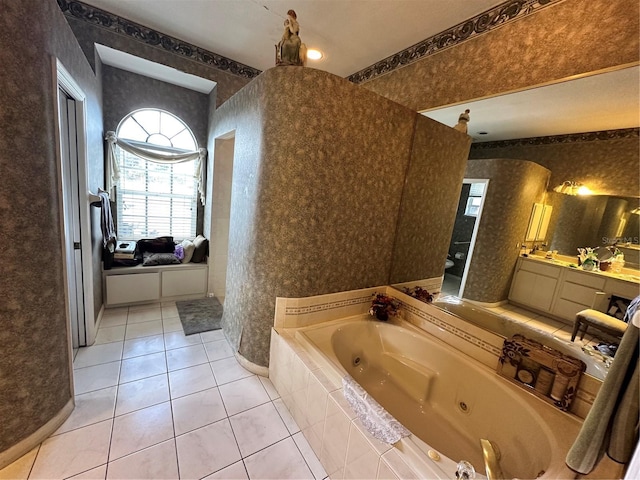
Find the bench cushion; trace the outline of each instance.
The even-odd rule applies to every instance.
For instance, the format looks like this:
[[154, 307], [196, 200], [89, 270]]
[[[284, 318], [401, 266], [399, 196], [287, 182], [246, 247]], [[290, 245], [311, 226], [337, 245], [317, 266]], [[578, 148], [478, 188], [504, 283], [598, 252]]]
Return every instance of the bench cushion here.
[[575, 316], [581, 321], [597, 327], [600, 326], [610, 330], [618, 331], [622, 333], [626, 330], [627, 324], [624, 322], [597, 310], [589, 309], [580, 311]]

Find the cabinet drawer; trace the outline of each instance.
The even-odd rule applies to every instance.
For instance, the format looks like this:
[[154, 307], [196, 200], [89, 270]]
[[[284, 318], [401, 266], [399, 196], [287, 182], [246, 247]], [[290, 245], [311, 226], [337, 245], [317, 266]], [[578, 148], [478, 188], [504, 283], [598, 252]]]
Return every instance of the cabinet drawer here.
[[119, 275], [111, 275], [106, 277], [106, 288], [107, 304], [110, 305], [156, 300], [160, 299], [160, 273], [147, 273], [143, 274]]
[[617, 296], [631, 300], [640, 294], [640, 285], [635, 283], [611, 279], [607, 279], [606, 288], [606, 292]]
[[562, 287], [560, 297], [567, 300], [583, 305], [587, 308], [590, 308], [593, 303], [596, 293], [600, 290], [581, 285], [564, 281]]
[[554, 278], [558, 278], [559, 276], [561, 267], [550, 265], [546, 265], [538, 262], [534, 260], [522, 260], [521, 262], [520, 269], [534, 273]]
[[590, 287], [595, 289], [602, 290], [604, 287], [606, 279], [595, 274], [583, 273], [578, 272], [569, 270], [566, 273], [565, 279], [566, 281]]
[[166, 271], [162, 272], [162, 297], [168, 297], [186, 295], [202, 294], [206, 293], [207, 285], [207, 269], [190, 269], [179, 271]]

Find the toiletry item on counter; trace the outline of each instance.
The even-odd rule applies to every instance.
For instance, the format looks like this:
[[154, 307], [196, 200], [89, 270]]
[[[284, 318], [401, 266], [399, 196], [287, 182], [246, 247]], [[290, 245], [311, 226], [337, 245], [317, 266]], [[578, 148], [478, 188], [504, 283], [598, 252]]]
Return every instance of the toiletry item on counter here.
[[568, 361], [561, 360], [556, 363], [556, 373], [551, 390], [550, 396], [553, 400], [560, 401], [562, 400], [571, 379], [571, 377], [576, 377], [577, 373], [575, 365]]
[[582, 374], [586, 369], [586, 364], [580, 359], [570, 356], [532, 339], [528, 339], [520, 334], [515, 334], [511, 337], [504, 340], [502, 354], [499, 359], [497, 367], [498, 373], [523, 388], [527, 388], [532, 393], [563, 411], [569, 410], [573, 400]]
[[538, 373], [537, 380], [534, 387], [536, 391], [537, 391], [543, 395], [547, 395], [550, 393], [555, 377], [555, 372], [554, 372], [547, 368], [541, 367]]
[[556, 401], [560, 401], [563, 397], [569, 382], [569, 377], [566, 376], [558, 372], [555, 376], [550, 395], [549, 396]]
[[535, 385], [537, 376], [540, 369], [540, 365], [527, 357], [523, 358], [518, 367], [516, 374], [516, 379], [525, 384], [533, 387]]
[[503, 375], [509, 378], [513, 379], [517, 376], [516, 375], [518, 369], [518, 365], [519, 359], [517, 361], [515, 360], [514, 359], [513, 364], [511, 360], [506, 360], [503, 365], [502, 368], [502, 375]]

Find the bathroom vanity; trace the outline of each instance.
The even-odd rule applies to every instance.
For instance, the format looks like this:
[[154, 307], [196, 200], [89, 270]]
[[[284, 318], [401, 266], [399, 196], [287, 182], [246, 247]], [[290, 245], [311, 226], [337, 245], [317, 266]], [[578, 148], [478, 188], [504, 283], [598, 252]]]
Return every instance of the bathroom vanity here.
[[[629, 273], [617, 274], [598, 271], [587, 271], [571, 266], [570, 262], [535, 256], [521, 257], [516, 262], [516, 267], [508, 298], [510, 302], [558, 319], [570, 324], [574, 321], [576, 313], [587, 308], [606, 309], [612, 296], [630, 300], [640, 294], [640, 276]], [[596, 295], [602, 291], [605, 295]]]

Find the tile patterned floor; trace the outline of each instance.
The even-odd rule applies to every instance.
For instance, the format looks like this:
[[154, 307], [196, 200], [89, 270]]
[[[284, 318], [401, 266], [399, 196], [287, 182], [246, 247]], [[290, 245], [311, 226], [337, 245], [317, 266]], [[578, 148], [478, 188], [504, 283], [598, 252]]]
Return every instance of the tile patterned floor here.
[[269, 380], [246, 371], [236, 360], [231, 348], [220, 330], [187, 336], [183, 334], [175, 304], [151, 305], [109, 309], [105, 312], [95, 345], [77, 350], [74, 361], [74, 376], [76, 407], [69, 419], [49, 438], [20, 459], [0, 471], [0, 479], [225, 479], [324, 479], [327, 475]]

